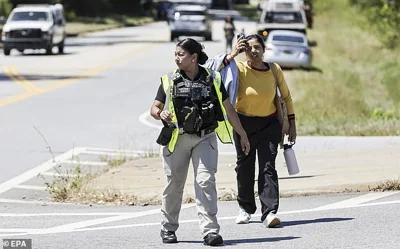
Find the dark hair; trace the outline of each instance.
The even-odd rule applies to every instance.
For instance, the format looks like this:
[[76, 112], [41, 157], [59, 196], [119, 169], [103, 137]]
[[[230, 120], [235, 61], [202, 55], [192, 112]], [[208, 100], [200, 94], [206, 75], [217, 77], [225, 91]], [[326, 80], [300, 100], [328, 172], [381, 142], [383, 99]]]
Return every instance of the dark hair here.
[[234, 22], [234, 18], [231, 16], [226, 16], [225, 18], [225, 22], [229, 21], [228, 20], [229, 17], [232, 24]]
[[266, 46], [264, 42], [264, 39], [258, 34], [254, 34], [246, 36], [245, 40], [246, 38], [246, 40], [257, 39], [258, 43], [260, 43], [264, 50], [266, 47]]
[[187, 38], [183, 40], [179, 42], [178, 42], [176, 46], [178, 46], [186, 50], [191, 54], [192, 54], [196, 53], [198, 56], [198, 64], [202, 64], [201, 65], [205, 64], [208, 59], [208, 58], [207, 54], [203, 51], [203, 46], [197, 41], [191, 38]]

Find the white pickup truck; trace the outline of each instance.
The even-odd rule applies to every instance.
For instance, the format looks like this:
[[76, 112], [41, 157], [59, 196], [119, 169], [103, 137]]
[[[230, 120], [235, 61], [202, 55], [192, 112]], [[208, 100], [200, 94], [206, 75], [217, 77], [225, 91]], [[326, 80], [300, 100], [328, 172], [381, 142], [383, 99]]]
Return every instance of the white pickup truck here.
[[3, 50], [5, 55], [10, 55], [11, 49], [16, 49], [22, 53], [25, 49], [45, 49], [47, 54], [52, 54], [54, 45], [58, 47], [58, 52], [63, 54], [64, 48], [64, 44], [66, 36], [65, 26], [66, 22], [64, 16], [63, 6], [61, 4], [51, 5], [41, 5], [32, 4], [28, 5], [18, 5], [10, 14], [3, 28], [1, 38], [4, 46]]
[[257, 25], [257, 31], [260, 35], [267, 34], [273, 30], [288, 30], [300, 32], [306, 34], [307, 26], [307, 21], [304, 9], [304, 0], [264, 0], [262, 7], [262, 13], [259, 21]]

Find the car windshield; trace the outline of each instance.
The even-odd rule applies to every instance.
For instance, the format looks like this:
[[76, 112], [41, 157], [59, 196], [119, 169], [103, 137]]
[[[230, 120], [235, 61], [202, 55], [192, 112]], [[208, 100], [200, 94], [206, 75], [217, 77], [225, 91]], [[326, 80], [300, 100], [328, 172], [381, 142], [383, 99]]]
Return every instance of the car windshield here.
[[26, 12], [15, 12], [11, 20], [14, 21], [47, 21], [49, 17], [47, 12], [32, 11]]
[[267, 13], [265, 20], [266, 22], [273, 23], [302, 23], [303, 21], [302, 16], [300, 12], [269, 12], [271, 13]]
[[304, 38], [302, 37], [296, 36], [280, 35], [274, 35], [272, 39], [272, 41], [285, 42], [299, 43], [303, 44], [304, 42]]

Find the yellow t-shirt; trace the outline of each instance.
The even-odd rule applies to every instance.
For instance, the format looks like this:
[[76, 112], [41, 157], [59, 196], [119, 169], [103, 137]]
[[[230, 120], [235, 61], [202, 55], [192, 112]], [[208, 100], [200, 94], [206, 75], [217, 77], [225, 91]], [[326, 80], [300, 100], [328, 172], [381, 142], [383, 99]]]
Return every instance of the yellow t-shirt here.
[[[274, 100], [276, 92], [276, 86], [273, 74], [271, 70], [260, 70], [250, 67], [247, 62], [237, 62], [239, 74], [239, 86], [236, 107], [237, 111], [247, 116], [253, 116], [264, 117], [276, 113], [276, 108]], [[286, 103], [288, 111], [288, 115], [294, 114], [294, 109], [290, 93], [281, 69], [279, 65], [275, 64], [279, 83], [279, 87], [282, 97]]]

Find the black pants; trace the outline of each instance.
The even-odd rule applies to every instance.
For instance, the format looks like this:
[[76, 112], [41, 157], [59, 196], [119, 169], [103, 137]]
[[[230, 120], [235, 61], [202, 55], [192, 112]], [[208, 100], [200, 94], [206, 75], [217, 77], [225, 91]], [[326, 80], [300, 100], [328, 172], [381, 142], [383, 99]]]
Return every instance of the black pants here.
[[228, 53], [232, 51], [232, 46], [233, 40], [231, 39], [226, 39], [226, 52]]
[[269, 213], [277, 213], [279, 205], [279, 193], [278, 176], [275, 167], [275, 162], [279, 143], [281, 139], [281, 128], [278, 120], [276, 116], [262, 117], [249, 117], [238, 114], [244, 129], [249, 139], [251, 148], [247, 157], [243, 152], [240, 143], [240, 136], [235, 132], [233, 133], [237, 155], [237, 165], [235, 169], [237, 174], [237, 178], [238, 196], [237, 200], [240, 207], [244, 209], [247, 213], [254, 214], [257, 208], [256, 207], [254, 191], [255, 175], [255, 167], [256, 153], [257, 151], [259, 165], [258, 182], [258, 192], [262, 209], [262, 213], [261, 220], [263, 221]]

